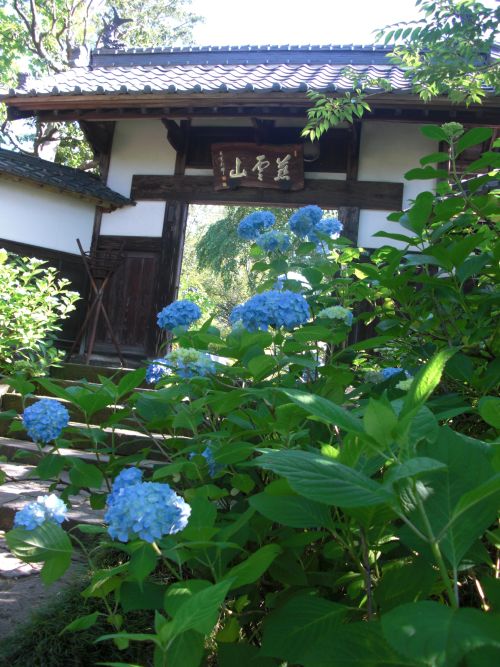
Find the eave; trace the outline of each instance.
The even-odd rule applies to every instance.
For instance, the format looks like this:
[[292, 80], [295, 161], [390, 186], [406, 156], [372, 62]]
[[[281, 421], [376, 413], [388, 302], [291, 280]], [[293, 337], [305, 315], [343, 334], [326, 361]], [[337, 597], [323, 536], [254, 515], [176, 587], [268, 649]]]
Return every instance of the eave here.
[[[37, 116], [41, 121], [57, 120], [62, 121], [85, 120], [118, 120], [126, 118], [181, 118], [225, 116], [268, 118], [296, 117], [304, 120], [308, 108], [313, 105], [306, 93], [280, 91], [275, 92], [175, 93], [48, 95], [4, 96], [3, 101], [7, 107], [10, 120]], [[450, 119], [465, 122], [500, 126], [500, 111], [497, 97], [486, 97], [481, 105], [452, 105], [447, 98], [438, 98], [426, 104], [416, 96], [402, 92], [390, 94], [385, 93], [375, 94], [368, 99], [373, 111], [365, 117], [391, 120], [398, 118], [414, 122], [444, 122]]]

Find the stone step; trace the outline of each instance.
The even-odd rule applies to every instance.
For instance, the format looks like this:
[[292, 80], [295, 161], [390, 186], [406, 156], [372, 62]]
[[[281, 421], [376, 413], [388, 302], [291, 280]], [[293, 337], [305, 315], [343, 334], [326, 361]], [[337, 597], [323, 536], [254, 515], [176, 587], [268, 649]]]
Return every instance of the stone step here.
[[[160, 454], [161, 448], [156, 442], [160, 442], [164, 449], [168, 449], [168, 436], [156, 434], [151, 437], [135, 430], [123, 428], [113, 430], [107, 428], [102, 430], [104, 434], [104, 441], [99, 447], [99, 451], [103, 453], [109, 453], [112, 447], [115, 455], [127, 456], [135, 454], [147, 448], [155, 457], [166, 457]], [[64, 433], [64, 439], [70, 441], [72, 448], [81, 451], [91, 452], [94, 448], [90, 438], [85, 436], [86, 425], [78, 422], [70, 422]], [[0, 419], [0, 436], [7, 437], [14, 437], [20, 441], [30, 441], [28, 434], [24, 430], [10, 430], [10, 421]], [[19, 417], [13, 421], [20, 421]]]
[[117, 383], [125, 374], [134, 369], [130, 368], [102, 366], [73, 363], [67, 363], [57, 367], [52, 367], [50, 374], [51, 378], [55, 378], [67, 380], [80, 380], [85, 379], [91, 382], [99, 382], [99, 376], [104, 376], [112, 379]]
[[[36, 444], [28, 440], [23, 440], [7, 437], [0, 437], [0, 456], [4, 457], [8, 460], [5, 462], [0, 461], [0, 466], [9, 463], [9, 464], [34, 467], [40, 462], [40, 451]], [[94, 462], [98, 460], [94, 452], [64, 447], [60, 447], [58, 451], [62, 456], [73, 456], [88, 462]], [[148, 459], [135, 464], [144, 469], [150, 469], [156, 466], [161, 466], [165, 465], [166, 460], [159, 455], [154, 455], [154, 458], [148, 457]], [[105, 462], [109, 461], [109, 456], [105, 454], [99, 454], [99, 460]], [[50, 445], [43, 448], [47, 453], [50, 452]]]
[[[65, 405], [73, 421], [84, 422], [84, 413], [76, 406], [68, 401], [49, 395], [37, 394], [33, 396], [29, 396], [25, 398], [25, 404], [30, 405], [37, 402], [42, 397], [51, 400], [56, 400]], [[10, 392], [3, 395], [1, 405], [3, 411], [13, 410], [20, 414], [23, 412], [23, 401], [20, 394]], [[92, 417], [92, 424], [95, 425], [101, 424], [106, 421], [117, 412], [123, 410], [123, 406], [118, 405], [115, 407], [107, 407], [94, 413]], [[125, 423], [131, 427], [136, 424], [135, 420], [129, 414], [128, 418], [124, 413], [121, 423]]]

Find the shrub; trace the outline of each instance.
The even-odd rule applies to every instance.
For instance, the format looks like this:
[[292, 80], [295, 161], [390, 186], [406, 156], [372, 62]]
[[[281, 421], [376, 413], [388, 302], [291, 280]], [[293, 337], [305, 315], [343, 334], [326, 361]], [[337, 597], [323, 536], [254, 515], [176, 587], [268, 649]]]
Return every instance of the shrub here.
[[[68, 531], [48, 520], [31, 532], [17, 527], [6, 535], [12, 552], [28, 561], [43, 562], [42, 577], [48, 584], [66, 570], [74, 542], [87, 552], [79, 533], [102, 535], [100, 546], [87, 554], [91, 561], [115, 549], [123, 555], [119, 566], [96, 568], [84, 596], [101, 600], [107, 611], [76, 617], [67, 629], [79, 632], [106, 618], [110, 632], [100, 639], [124, 647], [137, 640], [154, 646], [154, 667], [254, 664], [267, 667], [289, 664], [307, 667], [476, 666], [497, 664], [500, 656], [495, 523], [500, 496], [500, 464], [495, 428], [500, 428], [496, 344], [495, 260], [498, 256], [493, 185], [499, 155], [488, 151], [473, 167], [489, 172], [421, 194], [398, 219], [409, 234], [384, 234], [406, 244], [401, 250], [386, 246], [360, 261], [362, 251], [315, 220], [313, 241], [305, 241], [302, 227], [286, 253], [266, 252], [255, 243], [253, 271], [262, 274], [261, 292], [274, 298], [249, 301], [261, 328], [245, 320], [243, 303], [232, 317], [234, 330], [225, 338], [210, 324], [173, 330], [176, 346], [214, 352], [227, 363], [214, 365], [214, 372], [186, 377], [174, 372], [158, 375], [157, 392], [135, 393], [147, 372], [142, 368], [97, 389], [87, 385], [71, 391], [41, 379], [42, 386], [80, 408], [89, 424], [95, 411], [114, 405], [113, 415], [101, 426], [113, 429], [132, 415], [150, 437], [146, 447], [121, 460], [111, 438], [107, 446], [96, 428], [88, 430], [89, 442], [99, 457], [95, 464], [57, 456], [57, 438], [52, 452], [41, 459], [37, 473], [54, 481], [68, 468], [70, 484], [61, 495], [65, 502], [82, 487], [90, 492], [91, 507], [107, 506], [127, 518], [126, 542], [109, 541], [109, 526], [77, 526]], [[463, 148], [486, 138], [487, 131], [455, 132], [429, 125], [424, 132], [449, 143], [452, 163]], [[163, 528], [157, 510], [157, 488], [178, 502], [188, 523]], [[140, 608], [155, 611], [155, 627], [132, 633], [127, 614]], [[442, 152], [422, 159], [422, 167], [407, 173], [408, 178], [444, 178], [445, 174], [430, 165], [444, 160]], [[287, 296], [279, 306], [285, 309], [294, 294], [308, 306], [290, 319], [273, 309], [280, 291]], [[350, 345], [351, 330], [375, 317], [378, 335]], [[106, 502], [103, 481], [113, 488]], [[464, 418], [475, 427], [463, 434]], [[148, 460], [144, 478], [137, 469]]]
[[0, 250], [0, 373], [11, 374], [18, 371], [34, 375], [43, 373], [46, 368], [60, 358], [60, 352], [54, 347], [55, 335], [60, 329], [60, 321], [68, 317], [78, 297], [77, 293], [68, 290], [69, 280], [57, 278], [57, 272], [54, 268], [45, 266], [45, 262], [34, 258], [25, 258]]

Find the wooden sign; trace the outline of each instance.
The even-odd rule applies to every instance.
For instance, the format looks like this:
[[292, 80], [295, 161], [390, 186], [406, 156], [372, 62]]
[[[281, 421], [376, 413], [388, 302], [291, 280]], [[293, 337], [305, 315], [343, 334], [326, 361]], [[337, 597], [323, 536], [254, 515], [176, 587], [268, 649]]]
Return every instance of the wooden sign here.
[[264, 145], [248, 143], [221, 143], [212, 145], [212, 160], [215, 184], [215, 190], [227, 190], [241, 187], [262, 188], [270, 188], [284, 190], [300, 190], [304, 188], [303, 149], [302, 144], [292, 145]]

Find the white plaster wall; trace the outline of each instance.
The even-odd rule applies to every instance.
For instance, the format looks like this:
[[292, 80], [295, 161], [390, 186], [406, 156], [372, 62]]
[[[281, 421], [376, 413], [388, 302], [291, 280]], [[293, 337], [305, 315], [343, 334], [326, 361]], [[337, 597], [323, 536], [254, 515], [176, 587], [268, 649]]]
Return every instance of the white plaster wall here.
[[95, 207], [93, 203], [62, 193], [52, 192], [27, 183], [0, 180], [0, 238], [71, 253], [80, 254], [75, 240], [79, 237], [85, 251], [90, 248], [92, 236]]
[[[167, 140], [167, 132], [160, 120], [137, 119], [118, 121], [115, 128], [107, 186], [126, 196], [130, 195], [133, 174], [150, 175], [174, 175], [176, 153]], [[115, 211], [112, 215], [104, 215], [101, 226], [101, 235], [148, 236], [156, 237], [161, 236], [166, 203], [139, 201], [135, 207], [130, 207]]]
[[[428, 139], [421, 134], [419, 125], [415, 124], [377, 121], [365, 121], [362, 126], [358, 180], [390, 182], [404, 182], [403, 199], [403, 209], [422, 191], [435, 189], [435, 181], [404, 181], [404, 174], [411, 169], [419, 166], [420, 158], [438, 149], [437, 142]], [[360, 210], [358, 245], [362, 247], [373, 248], [388, 244], [404, 247], [402, 243], [377, 237], [373, 238], [373, 234], [382, 230], [394, 233], [409, 234], [398, 223], [387, 221], [387, 216], [391, 211], [365, 210]]]

